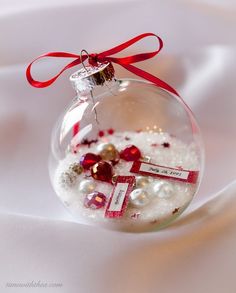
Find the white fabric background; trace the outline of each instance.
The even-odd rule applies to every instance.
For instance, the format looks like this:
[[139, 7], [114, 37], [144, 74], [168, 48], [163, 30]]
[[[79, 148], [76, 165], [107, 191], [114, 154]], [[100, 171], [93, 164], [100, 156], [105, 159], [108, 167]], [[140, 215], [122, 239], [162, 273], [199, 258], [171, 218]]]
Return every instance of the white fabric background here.
[[[160, 1], [72, 1], [14, 1], [0, 1], [0, 193], [0, 280], [1, 292], [116, 292], [193, 292], [236, 292], [236, 286], [234, 281], [236, 232], [235, 223], [236, 183], [234, 183], [236, 172], [236, 110], [235, 86], [236, 66], [235, 44], [236, 12], [235, 1], [197, 1], [192, 0]], [[135, 35], [147, 31], [152, 31], [164, 38], [165, 46], [159, 57], [139, 65], [175, 86], [194, 112], [201, 127], [206, 149], [206, 168], [202, 185], [191, 206], [181, 219], [170, 227], [160, 232], [135, 235], [107, 231], [74, 223], [71, 217], [58, 200], [50, 185], [47, 172], [47, 161], [51, 128], [58, 116], [74, 95], [67, 77], [74, 69], [66, 73], [52, 86], [46, 89], [35, 89], [29, 86], [25, 79], [25, 66], [35, 57], [46, 51], [64, 51], [77, 52], [83, 48], [95, 52], [109, 48]], [[57, 282], [64, 284], [61, 288], [6, 288], [6, 282], [28, 282], [32, 281]], [[47, 78], [57, 70], [61, 64], [41, 63], [35, 72], [39, 78]], [[141, 43], [129, 52], [151, 48], [153, 42]], [[117, 76], [126, 77], [129, 73], [117, 68]]]

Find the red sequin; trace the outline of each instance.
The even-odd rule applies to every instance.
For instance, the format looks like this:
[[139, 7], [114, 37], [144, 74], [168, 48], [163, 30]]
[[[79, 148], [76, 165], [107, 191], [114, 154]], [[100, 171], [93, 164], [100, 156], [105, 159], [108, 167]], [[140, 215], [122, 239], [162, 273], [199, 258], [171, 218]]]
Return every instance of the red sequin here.
[[101, 161], [97, 163], [91, 168], [91, 174], [94, 179], [107, 182], [111, 182], [111, 181], [113, 174], [113, 169], [111, 164], [105, 161]]
[[141, 152], [140, 151], [135, 145], [129, 145], [131, 146], [127, 146], [122, 152], [121, 150], [120, 157], [123, 159], [127, 161], [135, 161], [139, 160], [141, 156]]
[[101, 160], [101, 156], [91, 153], [87, 153], [85, 154], [81, 157], [80, 162], [81, 166], [85, 169], [88, 169]]

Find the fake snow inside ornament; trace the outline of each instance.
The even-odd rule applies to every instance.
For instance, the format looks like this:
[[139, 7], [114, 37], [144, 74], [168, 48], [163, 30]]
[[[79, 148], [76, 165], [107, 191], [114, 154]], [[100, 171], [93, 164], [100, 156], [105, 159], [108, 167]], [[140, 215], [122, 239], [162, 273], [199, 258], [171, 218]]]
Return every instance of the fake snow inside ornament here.
[[50, 175], [53, 186], [58, 196], [65, 204], [78, 222], [103, 226], [110, 229], [135, 232], [156, 230], [168, 224], [184, 211], [191, 201], [199, 186], [203, 167], [203, 150], [199, 129], [190, 109], [186, 105], [180, 97], [156, 85], [144, 81], [125, 79], [120, 80], [114, 77], [114, 68], [110, 62], [98, 63], [84, 67], [71, 75], [70, 80], [76, 92], [76, 96], [55, 127], [52, 136], [50, 164]]

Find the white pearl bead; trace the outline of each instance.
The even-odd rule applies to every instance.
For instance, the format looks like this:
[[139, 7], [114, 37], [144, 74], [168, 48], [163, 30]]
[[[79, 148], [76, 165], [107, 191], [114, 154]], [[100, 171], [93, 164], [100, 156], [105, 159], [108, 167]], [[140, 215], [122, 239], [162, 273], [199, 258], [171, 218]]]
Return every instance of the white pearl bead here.
[[141, 208], [147, 205], [150, 201], [150, 200], [148, 196], [147, 192], [140, 188], [133, 190], [130, 195], [130, 203], [135, 207]]
[[90, 193], [94, 191], [96, 187], [96, 186], [95, 182], [89, 179], [84, 179], [86, 180], [81, 181], [79, 187], [79, 191], [83, 192], [84, 193]]
[[157, 181], [153, 187], [154, 194], [158, 196], [160, 198], [170, 198], [174, 193], [174, 189], [172, 184], [164, 181]]
[[138, 176], [135, 178], [136, 182], [136, 187], [141, 188], [147, 186], [150, 182], [149, 178], [144, 176]]

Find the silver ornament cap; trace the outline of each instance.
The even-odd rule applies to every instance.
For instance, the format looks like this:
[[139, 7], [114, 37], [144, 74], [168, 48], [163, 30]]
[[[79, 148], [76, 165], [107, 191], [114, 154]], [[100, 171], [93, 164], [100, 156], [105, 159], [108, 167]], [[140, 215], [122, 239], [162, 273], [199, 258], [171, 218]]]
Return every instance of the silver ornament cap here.
[[85, 66], [71, 75], [70, 78], [71, 84], [72, 82], [72, 86], [76, 91], [77, 92], [88, 92], [92, 90], [96, 86], [102, 86], [105, 82], [109, 82], [113, 80], [114, 78], [114, 69], [113, 65], [109, 62], [105, 62], [107, 63], [97, 63], [96, 66], [90, 66], [92, 65]]

